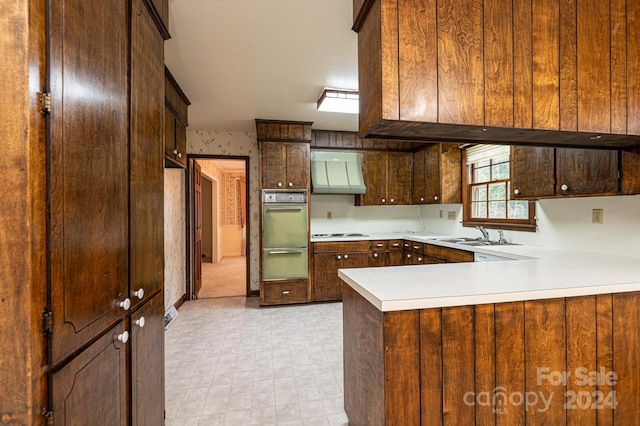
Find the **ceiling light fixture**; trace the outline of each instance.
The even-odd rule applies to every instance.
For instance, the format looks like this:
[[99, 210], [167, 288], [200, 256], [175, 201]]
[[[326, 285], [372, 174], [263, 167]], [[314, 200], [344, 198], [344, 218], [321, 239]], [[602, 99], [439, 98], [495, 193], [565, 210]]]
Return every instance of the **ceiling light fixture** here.
[[317, 102], [317, 111], [333, 112], [357, 114], [359, 113], [359, 95], [357, 90], [325, 88]]

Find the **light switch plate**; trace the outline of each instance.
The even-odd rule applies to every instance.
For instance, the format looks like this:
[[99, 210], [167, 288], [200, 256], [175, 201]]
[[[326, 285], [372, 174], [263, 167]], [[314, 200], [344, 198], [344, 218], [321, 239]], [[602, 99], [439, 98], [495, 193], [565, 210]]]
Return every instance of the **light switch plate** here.
[[456, 212], [454, 211], [449, 211], [448, 214], [448, 220], [455, 220], [456, 218]]
[[333, 218], [333, 214], [332, 211], [327, 211], [326, 216], [328, 220], [329, 218], [329, 220]]

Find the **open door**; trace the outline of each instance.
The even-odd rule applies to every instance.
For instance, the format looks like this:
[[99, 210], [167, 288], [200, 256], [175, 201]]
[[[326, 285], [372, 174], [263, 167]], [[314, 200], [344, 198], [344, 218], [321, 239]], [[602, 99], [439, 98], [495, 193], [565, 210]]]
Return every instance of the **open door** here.
[[202, 286], [202, 193], [201, 166], [197, 161], [194, 161], [193, 174], [192, 178], [193, 184], [194, 216], [193, 257], [194, 255], [193, 264], [194, 269], [193, 272], [194, 281], [193, 288], [193, 298], [197, 299], [198, 294]]

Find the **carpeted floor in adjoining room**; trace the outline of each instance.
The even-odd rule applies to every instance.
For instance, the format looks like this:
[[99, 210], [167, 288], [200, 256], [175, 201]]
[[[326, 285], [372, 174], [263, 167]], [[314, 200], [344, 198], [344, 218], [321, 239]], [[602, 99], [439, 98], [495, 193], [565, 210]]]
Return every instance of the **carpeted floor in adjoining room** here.
[[202, 263], [202, 287], [197, 298], [211, 298], [235, 296], [246, 296], [246, 257], [242, 256], [236, 256], [234, 257], [225, 257], [218, 263]]

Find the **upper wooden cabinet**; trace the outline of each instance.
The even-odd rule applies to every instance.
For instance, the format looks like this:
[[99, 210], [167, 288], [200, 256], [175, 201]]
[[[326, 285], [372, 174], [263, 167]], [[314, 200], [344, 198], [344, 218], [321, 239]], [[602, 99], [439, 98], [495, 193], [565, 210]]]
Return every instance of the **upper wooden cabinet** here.
[[[531, 147], [511, 146], [511, 191], [513, 199], [530, 199], [569, 196], [604, 195], [615, 195], [621, 192], [619, 151], [590, 149]], [[632, 188], [629, 184], [629, 193], [638, 188]]]
[[256, 119], [257, 136], [260, 152], [260, 159], [263, 189], [310, 189], [310, 158], [311, 122], [300, 122], [265, 120]]
[[413, 187], [412, 204], [453, 204], [462, 202], [461, 159], [461, 151], [456, 145], [448, 144], [433, 144], [413, 154]]
[[190, 102], [168, 69], [165, 66], [165, 112], [164, 125], [165, 167], [175, 167], [186, 168], [186, 158], [187, 154], [186, 139], [186, 129], [188, 126], [188, 108]]
[[441, 0], [434, 2], [411, 0], [354, 0], [354, 29], [358, 34], [360, 113], [360, 137], [387, 137], [437, 141], [480, 141], [498, 143], [518, 142], [544, 146], [555, 145], [587, 147], [628, 147], [640, 145], [640, 39], [633, 30], [640, 19], [640, 3], [531, 0], [516, 3], [480, 0]]
[[412, 154], [403, 152], [364, 151], [363, 154], [362, 167], [363, 179], [367, 188], [366, 193], [356, 196], [356, 203], [361, 206], [370, 205], [410, 205], [411, 197], [412, 163]]

